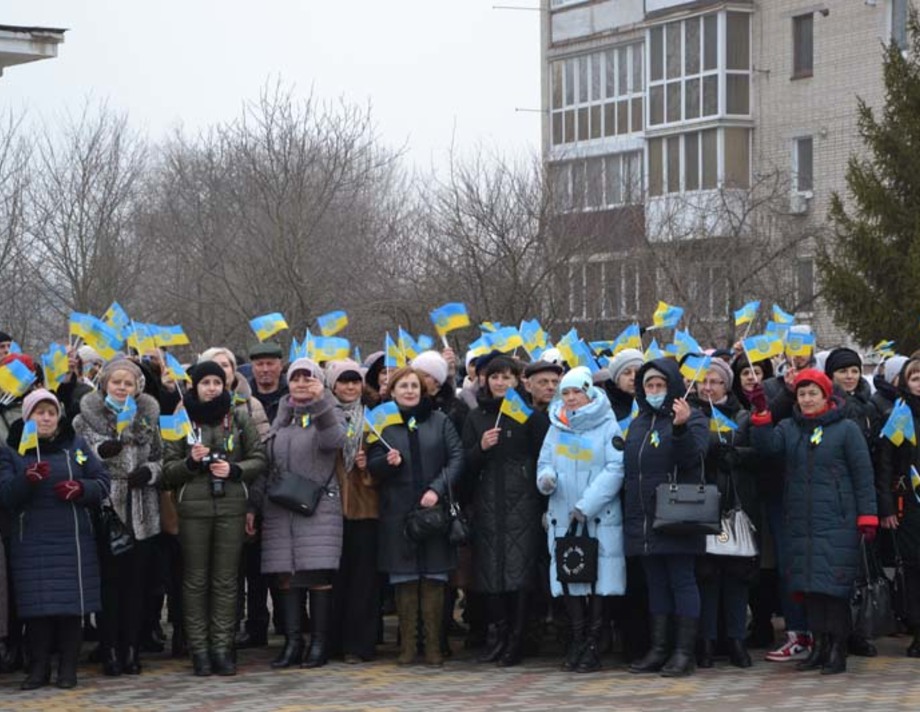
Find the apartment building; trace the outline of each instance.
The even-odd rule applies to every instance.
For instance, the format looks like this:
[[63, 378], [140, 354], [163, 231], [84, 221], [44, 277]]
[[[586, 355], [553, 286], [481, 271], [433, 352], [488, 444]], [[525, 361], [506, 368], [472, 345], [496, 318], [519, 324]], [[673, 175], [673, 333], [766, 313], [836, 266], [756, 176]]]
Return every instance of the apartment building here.
[[65, 30], [52, 28], [0, 25], [0, 76], [9, 67], [44, 59], [57, 57], [58, 45], [64, 41]]
[[[714, 327], [710, 333], [728, 336], [727, 313], [740, 286], [725, 278], [732, 263], [705, 258], [714, 251], [756, 245], [742, 260], [756, 260], [768, 233], [785, 246], [770, 279], [782, 282], [784, 307], [817, 327], [821, 343], [845, 338], [816, 294], [815, 236], [827, 234], [826, 213], [833, 191], [844, 192], [848, 156], [863, 150], [856, 129], [857, 96], [874, 106], [882, 105], [882, 47], [889, 40], [905, 43], [907, 0], [542, 0], [543, 153], [566, 237], [579, 245], [580, 257], [573, 261], [568, 288], [572, 316], [587, 328], [606, 332], [651, 313], [657, 298], [689, 299], [697, 317]], [[680, 278], [651, 258], [649, 246], [679, 255]]]

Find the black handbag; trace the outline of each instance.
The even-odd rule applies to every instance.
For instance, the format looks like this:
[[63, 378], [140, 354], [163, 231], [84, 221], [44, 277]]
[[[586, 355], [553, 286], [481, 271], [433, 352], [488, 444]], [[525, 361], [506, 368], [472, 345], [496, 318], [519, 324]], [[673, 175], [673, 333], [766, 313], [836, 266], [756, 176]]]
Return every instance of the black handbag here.
[[277, 466], [274, 454], [274, 440], [272, 440], [271, 451], [272, 468], [275, 474], [267, 493], [268, 499], [273, 503], [290, 511], [298, 513], [304, 516], [311, 516], [316, 512], [322, 497], [328, 493], [328, 487], [335, 473], [334, 467], [325, 482], [321, 485], [310, 479], [289, 471], [281, 472]]
[[564, 585], [578, 583], [596, 584], [598, 572], [598, 539], [588, 536], [587, 527], [587, 522], [583, 522], [580, 536], [578, 532], [578, 521], [574, 519], [564, 537], [556, 537], [554, 546], [557, 580]]
[[[104, 541], [112, 555], [117, 557], [133, 549], [135, 540], [130, 527], [121, 520], [111, 503], [107, 501], [100, 508], [99, 520], [102, 530]], [[127, 497], [127, 504], [126, 515], [130, 522], [132, 505], [132, 496], [129, 490]]]
[[653, 523], [653, 530], [663, 533], [681, 535], [703, 535], [718, 534], [722, 531], [721, 514], [721, 498], [717, 485], [705, 483], [705, 471], [701, 458], [701, 478], [698, 484], [677, 484], [676, 469], [669, 477], [669, 482], [657, 485], [655, 496], [655, 515]]
[[896, 631], [897, 625], [892, 600], [891, 585], [878, 562], [874, 551], [867, 544], [864, 537], [861, 536], [860, 545], [863, 567], [859, 577], [856, 581], [851, 599], [853, 626], [853, 634], [869, 640], [889, 635]]
[[451, 486], [448, 482], [447, 488], [448, 500], [448, 514], [449, 518], [448, 537], [451, 544], [457, 546], [463, 545], [469, 542], [471, 538], [471, 526], [466, 516], [458, 503], [454, 500]]
[[448, 508], [440, 504], [429, 507], [422, 507], [419, 503], [407, 513], [404, 523], [404, 533], [409, 540], [419, 544], [431, 539], [448, 535], [451, 524]]

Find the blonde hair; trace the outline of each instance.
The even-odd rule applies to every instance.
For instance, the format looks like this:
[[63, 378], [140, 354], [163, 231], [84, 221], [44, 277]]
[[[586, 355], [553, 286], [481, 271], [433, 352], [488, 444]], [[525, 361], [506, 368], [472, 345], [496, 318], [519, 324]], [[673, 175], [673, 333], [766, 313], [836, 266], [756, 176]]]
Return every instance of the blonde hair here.
[[216, 357], [223, 355], [229, 360], [235, 373], [237, 370], [237, 363], [236, 358], [232, 351], [224, 347], [213, 347], [206, 350], [199, 355], [197, 362], [198, 363], [209, 361], [214, 361]]

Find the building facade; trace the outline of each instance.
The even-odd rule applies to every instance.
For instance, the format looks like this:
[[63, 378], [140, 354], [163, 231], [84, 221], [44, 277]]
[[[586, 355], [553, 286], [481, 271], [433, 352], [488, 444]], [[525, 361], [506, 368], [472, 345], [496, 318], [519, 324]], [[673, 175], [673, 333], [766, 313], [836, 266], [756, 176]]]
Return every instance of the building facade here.
[[[650, 314], [659, 298], [685, 304], [695, 314], [705, 338], [733, 338], [728, 314], [746, 298], [773, 298], [818, 330], [819, 344], [845, 340], [821, 302], [813, 263], [819, 240], [830, 239], [826, 218], [832, 192], [846, 193], [845, 174], [848, 157], [863, 150], [857, 131], [857, 96], [877, 107], [883, 102], [882, 63], [884, 42], [905, 42], [908, 0], [542, 0], [542, 39], [543, 155], [566, 237], [584, 246], [570, 271], [569, 302], [574, 320], [603, 333]], [[778, 252], [769, 265], [750, 266]]]
[[9, 67], [39, 60], [57, 57], [58, 46], [64, 41], [65, 30], [52, 28], [0, 25], [0, 75]]

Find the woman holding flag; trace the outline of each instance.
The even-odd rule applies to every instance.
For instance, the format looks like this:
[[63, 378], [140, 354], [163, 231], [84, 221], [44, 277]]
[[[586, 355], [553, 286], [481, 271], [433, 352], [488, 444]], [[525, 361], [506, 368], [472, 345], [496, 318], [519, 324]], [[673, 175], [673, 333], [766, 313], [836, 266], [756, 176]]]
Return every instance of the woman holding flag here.
[[532, 410], [525, 404], [520, 391], [520, 366], [514, 359], [500, 355], [490, 361], [485, 371], [485, 387], [478, 395], [478, 407], [470, 413], [463, 430], [463, 442], [467, 465], [466, 473], [473, 495], [473, 522], [472, 533], [474, 590], [489, 597], [490, 616], [497, 632], [494, 644], [478, 659], [482, 662], [496, 662], [503, 668], [521, 663], [530, 592], [536, 587], [537, 565], [541, 540], [540, 520], [542, 509], [539, 493], [533, 485], [537, 460], [549, 423], [546, 415]]
[[161, 477], [161, 442], [158, 431], [159, 407], [155, 399], [143, 393], [144, 378], [139, 367], [128, 358], [120, 357], [107, 363], [100, 372], [100, 390], [88, 394], [81, 400], [81, 411], [74, 421], [74, 429], [105, 464], [111, 476], [110, 502], [119, 518], [132, 532], [135, 542], [131, 550], [114, 557], [108, 546], [108, 540], [103, 536], [99, 548], [102, 579], [102, 613], [100, 623], [103, 670], [106, 675], [139, 674], [141, 670], [138, 646], [154, 553], [152, 538], [160, 532], [160, 516], [158, 484]]
[[89, 509], [99, 505], [109, 492], [109, 474], [83, 439], [62, 416], [60, 404], [52, 393], [44, 389], [37, 389], [26, 396], [23, 402], [23, 419], [14, 423], [7, 440], [8, 448], [0, 448], [0, 505], [14, 514], [11, 558], [16, 604], [19, 617], [26, 620], [31, 663], [28, 676], [21, 686], [26, 691], [49, 684], [51, 660], [55, 639], [60, 655], [57, 682], [59, 688], [74, 688], [77, 683], [77, 665], [82, 639], [82, 617], [101, 608], [96, 544]]
[[906, 653], [908, 657], [920, 658], [920, 454], [916, 434], [920, 432], [920, 359], [912, 358], [903, 365], [899, 381], [899, 394], [909, 409], [914, 435], [913, 442], [903, 430], [898, 445], [889, 436], [879, 439], [876, 481], [878, 511], [881, 527], [893, 532], [899, 552], [903, 559], [906, 589], [908, 628], [913, 637]]
[[461, 440], [447, 415], [432, 409], [431, 401], [423, 393], [422, 381], [418, 372], [408, 366], [393, 371], [388, 383], [395, 407], [387, 419], [388, 427], [377, 427], [376, 440], [368, 450], [368, 467], [377, 482], [380, 499], [380, 545], [378, 551], [378, 569], [388, 574], [390, 583], [394, 585], [400, 632], [401, 648], [397, 663], [406, 666], [414, 660], [416, 648], [416, 626], [419, 609], [423, 620], [426, 664], [437, 667], [443, 664], [440, 642], [445, 591], [449, 573], [456, 565], [456, 553], [445, 531], [416, 542], [407, 536], [406, 521], [411, 512], [445, 505], [462, 474], [464, 462]]
[[195, 674], [199, 676], [236, 674], [236, 665], [233, 656], [234, 630], [236, 626], [239, 561], [242, 549], [247, 501], [247, 487], [265, 470], [266, 460], [255, 425], [245, 413], [233, 409], [224, 371], [218, 364], [208, 361], [196, 365], [190, 373], [193, 384], [182, 400], [189, 419], [189, 436], [176, 439], [165, 432], [164, 479], [167, 486], [178, 491], [177, 504], [180, 523], [179, 535], [183, 562], [183, 620]]
[[[599, 642], [606, 625], [604, 597], [624, 595], [626, 570], [623, 540], [623, 514], [619, 499], [624, 477], [622, 452], [615, 447], [614, 439], [622, 435], [605, 393], [592, 383], [592, 376], [587, 367], [576, 367], [567, 373], [560, 382], [559, 394], [549, 407], [550, 427], [542, 446], [537, 467], [537, 487], [542, 494], [549, 496], [547, 542], [550, 553], [550, 584], [553, 597], [563, 596], [570, 621], [572, 635], [562, 669], [588, 673], [600, 669]], [[555, 539], [564, 536], [575, 524], [584, 525], [588, 535], [599, 541], [597, 578], [594, 584], [562, 584], [556, 576]]]

